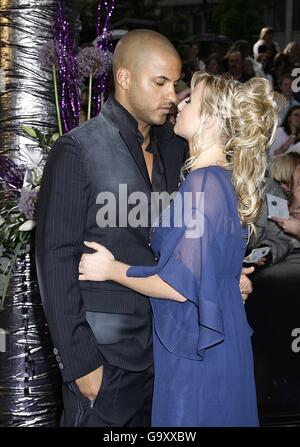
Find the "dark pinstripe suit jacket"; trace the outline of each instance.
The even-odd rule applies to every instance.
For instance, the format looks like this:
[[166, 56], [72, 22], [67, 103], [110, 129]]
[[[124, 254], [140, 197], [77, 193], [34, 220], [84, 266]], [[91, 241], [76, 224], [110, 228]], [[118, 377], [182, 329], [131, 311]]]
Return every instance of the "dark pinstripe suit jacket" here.
[[[101, 114], [60, 138], [50, 153], [45, 168], [37, 208], [36, 255], [39, 284], [44, 308], [64, 382], [73, 380], [94, 370], [101, 365], [104, 359], [124, 369], [141, 371], [152, 365], [151, 324], [151, 313], [149, 299], [113, 282], [78, 282], [78, 265], [81, 254], [88, 251], [83, 244], [84, 240], [95, 241], [105, 245], [119, 260], [132, 265], [151, 265], [156, 264], [149, 243], [149, 228], [100, 228], [95, 221], [99, 206], [96, 202], [97, 195], [104, 190], [118, 194], [119, 184], [127, 184], [128, 194], [140, 190], [149, 196], [151, 187], [144, 159], [137, 137], [137, 122], [112, 98], [107, 101]], [[174, 192], [178, 187], [180, 169], [184, 161], [186, 144], [172, 133], [172, 126], [168, 123], [156, 129], [159, 149], [164, 166], [168, 193]], [[123, 327], [116, 342], [99, 345], [95, 335], [87, 321], [87, 312], [121, 315]]]

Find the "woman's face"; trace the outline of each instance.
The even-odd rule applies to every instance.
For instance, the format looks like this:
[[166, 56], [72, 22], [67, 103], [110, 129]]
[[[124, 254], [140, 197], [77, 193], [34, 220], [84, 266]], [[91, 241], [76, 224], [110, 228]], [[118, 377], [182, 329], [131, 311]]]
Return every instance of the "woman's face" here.
[[295, 169], [293, 175], [293, 191], [295, 194], [296, 189], [299, 189], [300, 187], [300, 162]]
[[212, 59], [207, 65], [206, 69], [208, 73], [215, 74], [215, 75], [219, 74], [219, 65], [217, 61], [218, 60]]
[[281, 83], [281, 91], [284, 96], [290, 96], [292, 93], [292, 79], [288, 78], [284, 78]]
[[204, 84], [200, 82], [192, 91], [190, 97], [185, 99], [178, 104], [178, 113], [176, 119], [176, 123], [174, 128], [174, 132], [188, 141], [191, 141], [194, 135], [197, 131], [200, 125], [201, 100], [203, 93]]
[[296, 131], [300, 132], [300, 108], [295, 110], [294, 110], [289, 118], [289, 124], [293, 132], [296, 128]]
[[244, 63], [244, 72], [246, 75], [253, 76], [255, 74], [254, 71], [252, 62], [248, 60], [245, 60]]

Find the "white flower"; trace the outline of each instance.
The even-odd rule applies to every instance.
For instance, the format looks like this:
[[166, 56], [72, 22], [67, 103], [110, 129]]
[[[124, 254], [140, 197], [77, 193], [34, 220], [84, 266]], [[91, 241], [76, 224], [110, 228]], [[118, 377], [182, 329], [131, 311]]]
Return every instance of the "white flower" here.
[[42, 164], [44, 156], [42, 150], [38, 148], [29, 148], [29, 150], [26, 146], [21, 148], [18, 157], [20, 163], [30, 170], [38, 168]]
[[0, 226], [4, 224], [5, 220], [1, 215], [0, 218]]
[[36, 222], [32, 220], [28, 220], [22, 224], [19, 228], [19, 231], [30, 231], [36, 226]]

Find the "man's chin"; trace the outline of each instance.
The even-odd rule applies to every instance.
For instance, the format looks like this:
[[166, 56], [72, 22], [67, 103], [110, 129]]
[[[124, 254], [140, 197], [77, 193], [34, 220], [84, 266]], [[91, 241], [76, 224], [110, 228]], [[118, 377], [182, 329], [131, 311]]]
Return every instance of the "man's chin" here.
[[169, 115], [165, 114], [162, 116], [155, 117], [155, 119], [153, 119], [153, 125], [155, 125], [159, 126], [165, 124], [167, 122], [168, 116]]

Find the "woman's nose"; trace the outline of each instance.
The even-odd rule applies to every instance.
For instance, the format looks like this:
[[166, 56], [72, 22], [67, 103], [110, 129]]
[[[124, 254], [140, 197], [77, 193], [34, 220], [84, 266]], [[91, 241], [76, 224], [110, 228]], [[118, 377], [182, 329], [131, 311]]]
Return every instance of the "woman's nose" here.
[[183, 109], [185, 104], [185, 100], [181, 101], [177, 106], [177, 108], [179, 112], [183, 110], [181, 109]]

